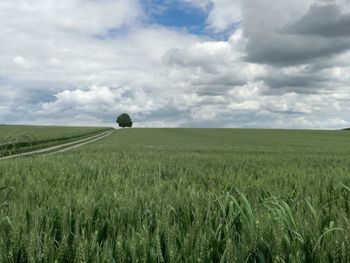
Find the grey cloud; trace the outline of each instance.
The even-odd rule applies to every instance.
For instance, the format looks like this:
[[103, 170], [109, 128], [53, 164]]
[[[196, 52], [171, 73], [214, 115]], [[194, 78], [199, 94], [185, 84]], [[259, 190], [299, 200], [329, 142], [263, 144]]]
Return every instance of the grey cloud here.
[[245, 84], [246, 80], [241, 77], [237, 76], [235, 76], [231, 73], [232, 74], [220, 74], [217, 76], [213, 76], [210, 78], [205, 79], [205, 78], [198, 80], [193, 81], [192, 84], [195, 86], [200, 86], [204, 85], [209, 86], [215, 86], [219, 88], [220, 90], [220, 86], [222, 88], [236, 86], [241, 86]]
[[277, 3], [274, 1], [263, 2], [255, 0], [248, 0], [245, 2], [243, 28], [244, 34], [248, 41], [246, 52], [246, 59], [252, 62], [280, 66], [284, 66], [313, 63], [316, 59], [327, 59], [350, 50], [350, 41], [349, 34], [350, 30], [349, 21], [349, 14], [342, 15], [339, 10], [343, 5], [337, 4], [320, 6], [311, 4], [315, 1], [309, 0], [298, 0], [292, 1], [282, 0]]
[[216, 74], [221, 70], [217, 67], [222, 65], [221, 64], [215, 57], [210, 58], [209, 56], [196, 57], [192, 56], [185, 51], [177, 49], [172, 49], [174, 50], [170, 50], [164, 55], [163, 59], [165, 63], [171, 66], [187, 67], [198, 68], [199, 68], [210, 74]]
[[203, 85], [198, 89], [196, 90], [196, 94], [200, 96], [216, 96], [225, 95], [227, 92], [231, 87], [229, 87], [225, 85]]
[[30, 105], [36, 105], [43, 102], [44, 101], [54, 101], [55, 99], [54, 95], [49, 91], [48, 91], [41, 89], [30, 89], [32, 90], [27, 90], [23, 92], [23, 96], [25, 96], [25, 102], [29, 104]]
[[322, 37], [314, 36], [295, 36], [271, 34], [273, 35], [259, 36], [252, 36], [249, 41], [247, 48], [247, 54], [246, 59], [252, 62], [264, 64], [270, 64], [280, 66], [296, 65], [300, 64], [309, 63], [319, 58], [327, 58], [344, 52], [350, 49], [350, 39], [326, 39]]
[[[275, 112], [271, 114], [266, 115], [262, 115], [256, 112], [246, 112], [232, 112], [224, 114], [219, 116], [215, 119], [206, 121], [204, 120], [190, 121], [180, 126], [183, 127], [195, 127], [202, 128], [200, 127], [216, 128], [220, 127], [229, 128], [253, 128], [257, 127], [264, 128], [276, 128], [276, 119], [283, 117], [281, 116], [286, 116], [285, 112], [281, 113]], [[288, 119], [301, 116], [299, 114], [288, 114]]]
[[158, 110], [157, 110], [148, 115], [140, 113], [138, 113], [134, 115], [132, 115], [132, 117], [135, 121], [136, 122], [141, 122], [143, 121], [152, 123], [153, 122], [160, 121], [160, 120], [164, 121], [168, 123], [174, 123], [180, 120], [184, 120], [189, 118], [190, 114], [188, 109], [184, 110], [180, 110], [173, 106], [168, 106]]
[[275, 74], [261, 79], [265, 82], [266, 86], [267, 85], [273, 89], [286, 88], [290, 91], [297, 91], [303, 93], [315, 93], [315, 88], [327, 87], [330, 79], [325, 76], [315, 75], [309, 74], [289, 75], [285, 74]]
[[305, 86], [294, 87], [288, 86], [281, 86], [278, 88], [274, 88], [270, 89], [263, 93], [264, 95], [269, 96], [282, 96], [285, 94], [291, 93], [295, 93], [303, 95], [323, 94], [324, 92], [324, 90], [323, 90], [318, 87], [313, 86], [309, 87]]
[[350, 37], [350, 13], [342, 14], [339, 7], [333, 4], [334, 5], [326, 5], [322, 6], [316, 5], [312, 5], [309, 10], [307, 14], [298, 21], [292, 25], [286, 27], [283, 32], [290, 34], [315, 35], [325, 37]]

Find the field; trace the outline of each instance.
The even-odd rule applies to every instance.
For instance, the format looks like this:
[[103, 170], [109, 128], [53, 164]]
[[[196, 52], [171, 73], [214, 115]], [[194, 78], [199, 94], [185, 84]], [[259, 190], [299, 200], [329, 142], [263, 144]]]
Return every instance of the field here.
[[350, 131], [306, 131], [215, 129], [126, 129], [116, 131], [105, 139], [60, 155], [0, 161], [0, 262], [342, 262], [350, 262]]
[[4, 125], [0, 125], [0, 156], [16, 153], [22, 151], [27, 151], [54, 145], [63, 143], [71, 141], [76, 139], [81, 138], [106, 130], [106, 128], [90, 127], [74, 127], [52, 126], [26, 126]]

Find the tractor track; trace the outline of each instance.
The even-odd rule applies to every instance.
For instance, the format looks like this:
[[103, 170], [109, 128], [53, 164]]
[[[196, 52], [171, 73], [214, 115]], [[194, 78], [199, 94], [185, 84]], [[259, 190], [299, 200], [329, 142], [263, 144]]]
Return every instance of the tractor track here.
[[41, 149], [33, 151], [22, 153], [12, 155], [3, 157], [0, 158], [0, 161], [5, 160], [17, 158], [21, 157], [37, 155], [41, 154], [46, 155], [51, 155], [68, 151], [85, 145], [99, 140], [104, 138], [112, 134], [114, 132], [112, 131], [106, 131], [90, 137], [74, 141], [67, 143], [62, 144]]

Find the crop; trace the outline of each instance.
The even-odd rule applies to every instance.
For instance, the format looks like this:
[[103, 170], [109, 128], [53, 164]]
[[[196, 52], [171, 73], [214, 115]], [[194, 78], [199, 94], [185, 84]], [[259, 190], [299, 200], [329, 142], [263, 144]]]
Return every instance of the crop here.
[[72, 141], [78, 139], [86, 137], [93, 134], [107, 130], [107, 128], [89, 127], [81, 127], [39, 126], [22, 126], [4, 125], [0, 125], [0, 157], [3, 156], [15, 154], [47, 147]]
[[26, 158], [0, 162], [0, 262], [108, 262], [350, 262], [350, 176], [350, 133], [345, 131], [288, 131], [266, 130], [198, 129], [129, 129], [117, 131], [108, 138], [61, 155]]

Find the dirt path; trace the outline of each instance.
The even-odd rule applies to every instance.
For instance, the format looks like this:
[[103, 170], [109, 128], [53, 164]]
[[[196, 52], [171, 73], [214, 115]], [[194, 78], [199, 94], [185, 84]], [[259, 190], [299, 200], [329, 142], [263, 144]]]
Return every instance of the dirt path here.
[[112, 131], [108, 131], [96, 135], [90, 136], [90, 137], [68, 143], [58, 145], [34, 151], [22, 153], [4, 157], [1, 157], [0, 160], [4, 160], [16, 158], [25, 156], [29, 156], [39, 154], [48, 154], [50, 155], [67, 151], [76, 148], [80, 147], [89, 143], [91, 143], [104, 138], [112, 134], [114, 132]]
[[113, 132], [114, 131], [110, 131], [96, 138], [93, 138], [85, 142], [82, 142], [78, 144], [75, 144], [72, 146], [52, 152], [49, 153], [49, 155], [51, 155], [68, 151], [69, 150], [77, 148], [90, 143], [97, 141], [106, 137], [112, 134]]

